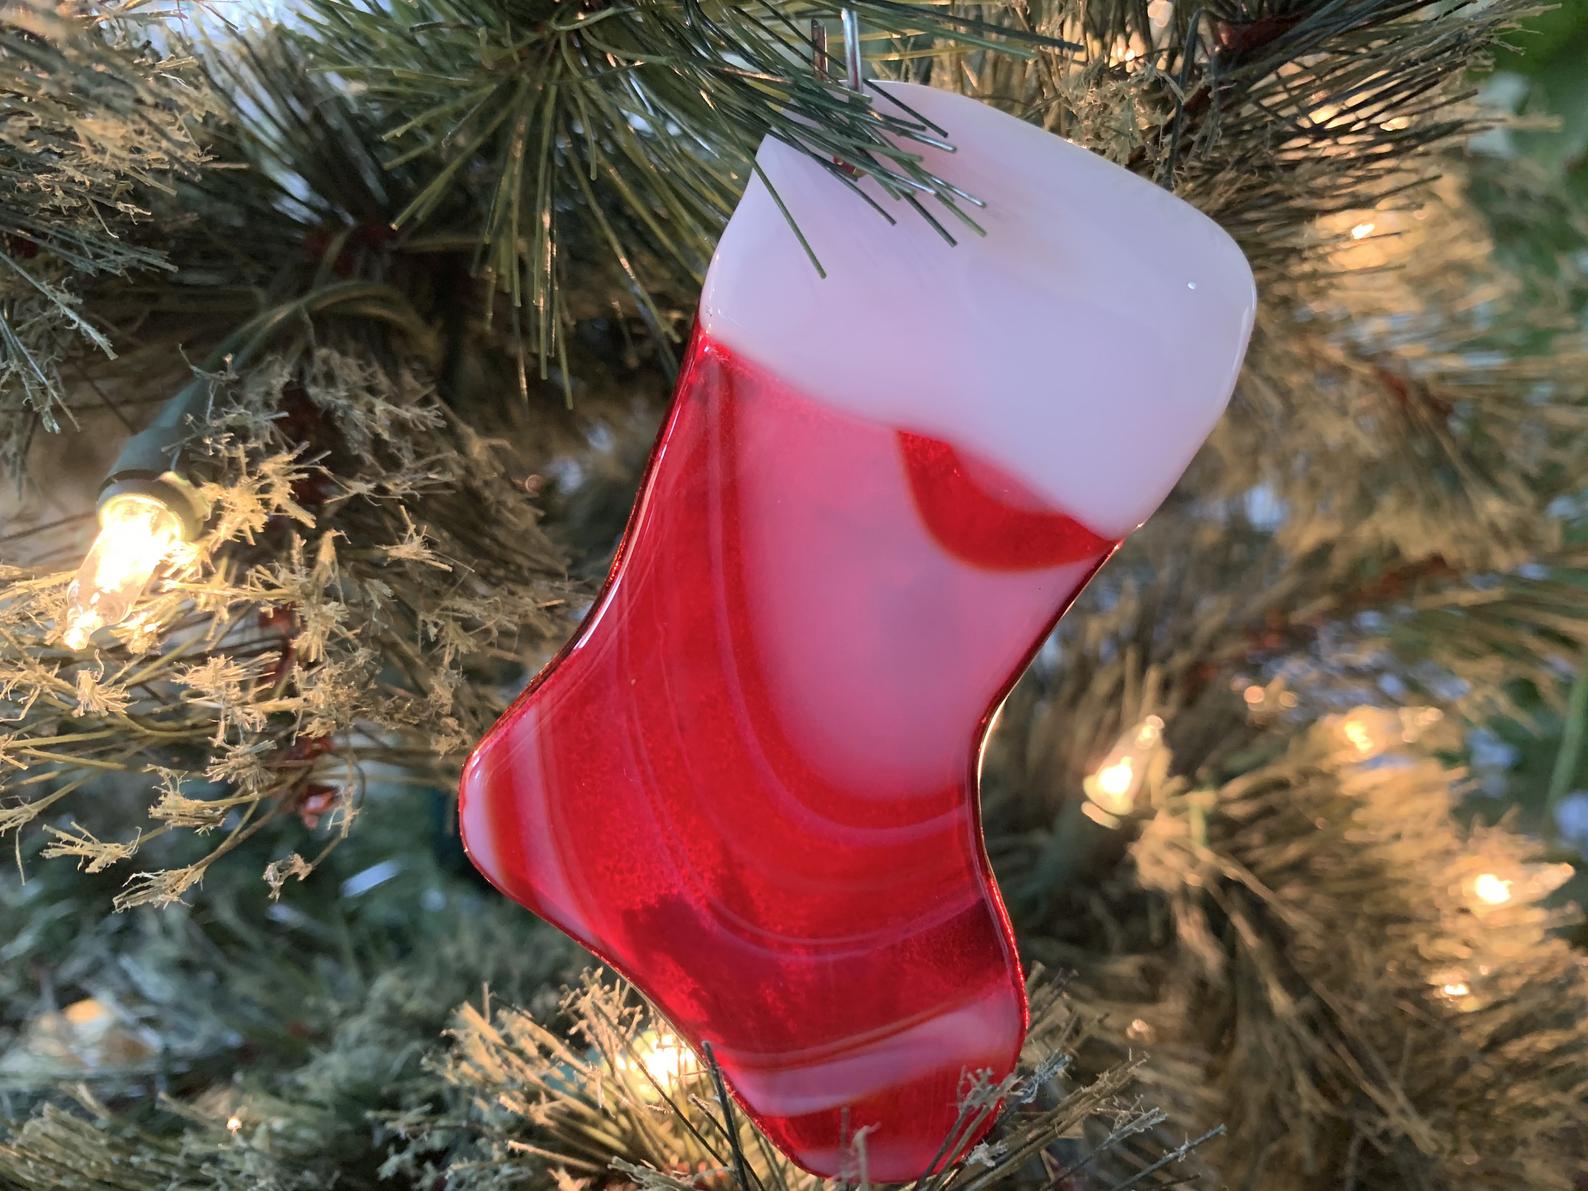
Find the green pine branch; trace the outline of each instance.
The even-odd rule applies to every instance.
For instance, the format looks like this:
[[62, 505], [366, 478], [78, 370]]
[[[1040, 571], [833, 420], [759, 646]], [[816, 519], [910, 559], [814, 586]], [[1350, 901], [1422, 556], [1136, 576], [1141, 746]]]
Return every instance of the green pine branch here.
[[[296, 46], [309, 62], [357, 89], [364, 103], [383, 113], [389, 165], [428, 164], [430, 178], [389, 216], [393, 227], [426, 243], [457, 238], [474, 249], [476, 268], [506, 295], [507, 332], [544, 379], [552, 362], [565, 377], [571, 272], [593, 256], [658, 329], [668, 323], [653, 294], [664, 282], [698, 280], [764, 137], [774, 137], [810, 156], [881, 215], [856, 182], [868, 177], [949, 235], [974, 233], [972, 197], [923, 167], [911, 146], [939, 142], [943, 133], [899, 103], [846, 91], [836, 55], [821, 57], [811, 40], [811, 21], [836, 21], [838, 7], [819, 3], [734, 3], [646, 0], [573, 10], [551, 3], [502, 5], [446, 0], [382, 4], [316, 0]], [[939, 5], [862, 0], [853, 7], [871, 37], [894, 43], [930, 41], [1044, 56], [1070, 48], [1060, 40], [998, 25]], [[818, 247], [805, 245], [819, 269]]]
[[[203, 155], [193, 136], [193, 126], [209, 108], [210, 99], [191, 60], [180, 54], [161, 55], [147, 36], [165, 15], [142, 0], [94, 6], [23, 0], [0, 7], [0, 415], [11, 421], [29, 409], [53, 430], [62, 411], [60, 366], [83, 346], [114, 355], [113, 335], [86, 305], [96, 278], [172, 267], [145, 225], [152, 200], [201, 166]], [[0, 462], [16, 465], [23, 443], [12, 440]]]

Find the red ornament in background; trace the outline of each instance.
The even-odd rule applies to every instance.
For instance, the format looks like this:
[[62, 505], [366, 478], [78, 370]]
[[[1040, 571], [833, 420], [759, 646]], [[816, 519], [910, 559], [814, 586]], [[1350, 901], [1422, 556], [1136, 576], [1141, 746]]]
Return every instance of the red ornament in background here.
[[[501, 890], [561, 928], [634, 981], [696, 1048], [708, 1041], [745, 1110], [800, 1166], [830, 1176], [852, 1167], [851, 1141], [864, 1128], [870, 1178], [903, 1181], [955, 1157], [978, 1138], [949, 1139], [969, 1072], [1013, 1070], [1027, 1020], [1016, 947], [981, 842], [976, 795], [979, 748], [992, 712], [1060, 614], [1117, 543], [1162, 498], [1221, 411], [1237, 370], [1252, 312], [1250, 273], [1230, 240], [1179, 200], [1064, 142], [957, 95], [892, 84], [888, 90], [948, 129], [961, 152], [927, 164], [988, 201], [986, 238], [950, 248], [906, 210], [895, 228], [869, 216], [821, 166], [773, 142], [759, 160], [830, 269], [825, 282], [808, 265], [764, 184], [752, 183], [719, 247], [678, 391], [606, 587], [578, 633], [477, 747], [463, 776], [461, 822], [470, 857]], [[1137, 274], [1126, 287], [1098, 273], [1103, 259]]]

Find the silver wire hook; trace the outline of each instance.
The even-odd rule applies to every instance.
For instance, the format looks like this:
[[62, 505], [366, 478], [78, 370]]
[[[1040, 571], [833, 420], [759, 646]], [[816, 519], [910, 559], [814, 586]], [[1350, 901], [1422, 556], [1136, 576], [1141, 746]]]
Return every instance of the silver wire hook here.
[[847, 85], [850, 90], [859, 93], [862, 88], [862, 64], [859, 21], [857, 12], [852, 8], [844, 7], [841, 11], [841, 18], [844, 35]]
[[[863, 88], [862, 65], [858, 14], [852, 8], [842, 8], [840, 14], [845, 44], [846, 87], [858, 94]], [[818, 77], [824, 80], [829, 78], [828, 65], [830, 58], [828, 51], [828, 36], [825, 22], [818, 18], [812, 18], [810, 23], [813, 67]]]

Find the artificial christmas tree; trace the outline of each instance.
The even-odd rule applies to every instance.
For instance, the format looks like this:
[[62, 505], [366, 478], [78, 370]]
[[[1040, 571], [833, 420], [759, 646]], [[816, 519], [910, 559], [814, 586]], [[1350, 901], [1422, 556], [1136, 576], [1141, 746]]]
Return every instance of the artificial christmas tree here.
[[[0, 404], [12, 473], [0, 608], [0, 818], [19, 867], [2, 885], [0, 1182], [20, 1186], [812, 1186], [731, 1098], [723, 1070], [609, 978], [581, 984], [575, 949], [480, 884], [460, 851], [453, 785], [465, 753], [567, 638], [595, 596], [656, 431], [709, 255], [767, 137], [846, 192], [869, 191], [900, 228], [855, 197], [841, 233], [868, 247], [937, 226], [972, 250], [975, 193], [930, 164], [938, 135], [868, 82], [857, 96], [810, 21], [840, 28], [840, 10], [806, 5], [310, 2], [270, 25], [188, 42], [186, 25], [154, 10], [15, 4], [1, 11]], [[1495, 118], [1470, 102], [1471, 73], [1528, 9], [1278, 0], [1242, 10], [1120, 4], [952, 7], [868, 0], [853, 7], [872, 73], [962, 93], [1078, 143], [1196, 206], [1238, 242], [1264, 295], [1234, 402], [1179, 490], [1093, 581], [1006, 701], [980, 761], [986, 849], [1032, 978], [1033, 1026], [1016, 1075], [967, 1078], [942, 1153], [991, 1131], [924, 1186], [1571, 1187], [1583, 1164], [1585, 962], [1569, 940], [1571, 855], [1529, 821], [1473, 824], [1470, 769], [1485, 737], [1564, 722], [1551, 790], [1583, 779], [1568, 688], [1588, 641], [1580, 595], [1581, 277], [1509, 250], [1528, 221], [1574, 230], [1578, 214], [1519, 158], [1468, 141]], [[136, 553], [150, 580], [117, 624], [87, 624], [69, 599], [118, 450], [163, 411], [180, 432], [163, 464], [207, 513]], [[1014, 305], [998, 318], [1021, 353], [1052, 342], [1052, 372], [1125, 392], [1161, 342], [1147, 226], [1116, 260], [1122, 343]], [[958, 488], [927, 487], [931, 519], [967, 569], [1044, 540], [977, 517], [986, 442]], [[1131, 213], [1023, 207], [1018, 216], [1090, 250]], [[830, 233], [797, 213], [783, 249], [838, 276]], [[621, 746], [621, 722], [592, 707], [579, 726], [596, 767]], [[887, 677], [947, 698], [949, 676], [923, 650]], [[915, 995], [970, 974], [937, 960], [891, 968]], [[845, 1176], [871, 1178], [870, 1132], [856, 1119], [836, 1160]], [[1028, 435], [1023, 491], [1044, 491], [1044, 440]], [[777, 862], [782, 836], [738, 825], [730, 837]], [[1531, 769], [1489, 766], [1484, 787], [1522, 794]], [[858, 569], [835, 596], [858, 609], [877, 596]], [[873, 981], [834, 982], [832, 1005], [862, 1004]], [[962, 408], [971, 447], [998, 425]], [[895, 311], [899, 333], [947, 334]], [[959, 449], [942, 426], [897, 427]]]

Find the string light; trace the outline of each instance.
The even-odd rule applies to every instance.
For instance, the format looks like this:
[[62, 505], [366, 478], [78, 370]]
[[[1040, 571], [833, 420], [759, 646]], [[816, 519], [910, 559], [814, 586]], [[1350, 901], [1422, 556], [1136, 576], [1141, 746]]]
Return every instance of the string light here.
[[1437, 708], [1411, 707], [1394, 710], [1371, 707], [1359, 707], [1341, 717], [1331, 717], [1348, 743], [1359, 753], [1365, 755], [1394, 748], [1398, 744], [1414, 744], [1442, 720], [1442, 714]]
[[239, 1115], [234, 1114], [226, 1121], [226, 1127], [228, 1132], [235, 1135], [242, 1129], [242, 1121]]
[[1105, 809], [1126, 813], [1130, 808], [1130, 796], [1135, 783], [1135, 762], [1133, 757], [1127, 756], [1100, 769], [1094, 779], [1099, 802], [1105, 803]]
[[1517, 902], [1532, 903], [1546, 898], [1574, 875], [1575, 870], [1569, 863], [1529, 864], [1509, 866], [1499, 872], [1487, 871], [1479, 873], [1466, 886], [1470, 902], [1475, 910], [1482, 912]]
[[659, 1089], [668, 1092], [686, 1076], [701, 1068], [692, 1050], [671, 1032], [648, 1029], [639, 1034], [632, 1043], [632, 1053], [620, 1054], [616, 1063], [618, 1070], [635, 1076], [633, 1082], [642, 1098], [655, 1099]]
[[[1473, 996], [1472, 975], [1465, 966], [1453, 965], [1437, 968], [1429, 973], [1428, 982], [1435, 994], [1447, 1000], [1459, 1002]], [[1483, 975], [1483, 970], [1480, 966], [1478, 974]]]
[[1095, 820], [1109, 826], [1118, 825], [1119, 817], [1131, 813], [1144, 778], [1147, 762], [1161, 742], [1164, 723], [1160, 716], [1150, 715], [1123, 735], [1098, 768], [1083, 780], [1083, 789], [1090, 803], [1084, 810]]
[[176, 468], [181, 467], [191, 425], [208, 399], [207, 385], [191, 384], [165, 404], [148, 427], [125, 441], [98, 496], [98, 533], [67, 593], [68, 610], [61, 638], [69, 649], [85, 649], [96, 631], [126, 621], [160, 569], [182, 545], [195, 539], [209, 512], [206, 502]]
[[[99, 493], [99, 532], [68, 592], [69, 609], [61, 640], [74, 651], [86, 647], [95, 631], [125, 621], [161, 566], [182, 543], [194, 541], [209, 514], [208, 505], [184, 476], [184, 462], [195, 427], [203, 424], [212, 396], [208, 380], [201, 375], [164, 402], [148, 425], [125, 441]], [[348, 282], [328, 284], [293, 301], [264, 310], [227, 338], [208, 366], [210, 370], [237, 365], [265, 346], [273, 333], [299, 318], [358, 303], [366, 314], [394, 324], [411, 333], [423, 353], [434, 347], [415, 312], [391, 288], [374, 283]]]
[[1511, 901], [1513, 882], [1502, 878], [1492, 872], [1486, 872], [1477, 876], [1473, 882], [1473, 892], [1478, 901], [1488, 906], [1499, 906]]
[[1353, 240], [1361, 240], [1372, 234], [1376, 228], [1376, 224], [1371, 221], [1364, 221], [1353, 226], [1350, 230], [1350, 234]]
[[68, 620], [62, 639], [70, 649], [83, 650], [96, 630], [124, 621], [146, 591], [159, 567], [186, 537], [181, 516], [173, 508], [150, 495], [123, 492], [104, 501], [99, 508], [99, 532], [68, 590]]
[[1253, 718], [1276, 715], [1281, 711], [1294, 709], [1300, 704], [1296, 693], [1282, 688], [1279, 682], [1264, 684], [1237, 677], [1231, 681], [1230, 689], [1239, 694]]
[[42, 1013], [27, 1023], [16, 1040], [17, 1053], [33, 1056], [63, 1070], [69, 1069], [91, 1071], [136, 1066], [147, 1061], [156, 1051], [156, 1040], [141, 1027], [128, 1020], [109, 1003], [94, 997], [87, 997], [72, 1002], [59, 1010]]
[[1353, 715], [1346, 718], [1341, 725], [1341, 729], [1346, 738], [1358, 752], [1365, 755], [1374, 750], [1374, 741], [1371, 731], [1363, 720]]

